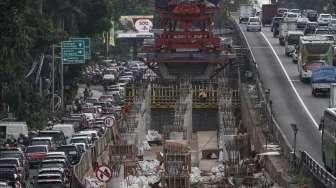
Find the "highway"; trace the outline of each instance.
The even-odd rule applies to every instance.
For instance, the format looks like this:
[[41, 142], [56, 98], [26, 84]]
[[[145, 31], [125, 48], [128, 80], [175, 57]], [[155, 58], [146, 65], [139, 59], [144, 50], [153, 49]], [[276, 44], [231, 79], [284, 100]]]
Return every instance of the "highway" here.
[[290, 124], [293, 123], [297, 124], [298, 128], [297, 141], [297, 150], [305, 150], [318, 162], [322, 165], [321, 144], [321, 135], [318, 129], [318, 124], [324, 109], [329, 106], [329, 98], [314, 98], [311, 93], [311, 88], [309, 84], [302, 83], [299, 78], [297, 69], [297, 65], [293, 63], [291, 58], [285, 56], [283, 47], [278, 44], [278, 39], [272, 37], [272, 34], [269, 27], [264, 27], [262, 32], [247, 32], [244, 23], [240, 27], [244, 34], [255, 58], [261, 77], [265, 87], [271, 90], [270, 98], [272, 102], [273, 111], [280, 127], [283, 131], [290, 143], [293, 144], [294, 138], [294, 134]]

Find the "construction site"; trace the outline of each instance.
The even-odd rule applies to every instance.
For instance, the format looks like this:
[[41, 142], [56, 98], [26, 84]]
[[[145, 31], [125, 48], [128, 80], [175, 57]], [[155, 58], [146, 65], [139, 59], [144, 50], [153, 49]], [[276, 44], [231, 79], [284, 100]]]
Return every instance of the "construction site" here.
[[264, 169], [263, 156], [256, 153], [250, 142], [250, 136], [242, 120], [241, 109], [241, 95], [242, 81], [241, 73], [245, 73], [244, 66], [246, 55], [232, 22], [223, 19], [224, 13], [219, 6], [210, 6], [204, 2], [186, 1], [171, 1], [166, 4], [157, 4], [156, 9], [161, 19], [161, 31], [153, 41], [145, 43], [138, 56], [143, 61], [159, 75], [160, 79], [146, 80], [138, 80], [128, 85], [126, 91], [127, 106], [122, 119], [117, 128], [118, 135], [117, 144], [110, 146], [110, 158], [112, 170], [115, 171], [112, 181], [118, 181], [120, 187], [138, 187], [189, 188], [262, 187], [272, 187], [274, 183], [272, 179]]

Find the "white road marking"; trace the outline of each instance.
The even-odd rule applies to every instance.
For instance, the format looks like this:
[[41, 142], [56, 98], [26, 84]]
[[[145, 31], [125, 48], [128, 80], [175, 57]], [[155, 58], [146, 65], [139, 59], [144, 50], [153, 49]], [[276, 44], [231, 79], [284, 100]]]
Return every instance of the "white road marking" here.
[[289, 76], [283, 64], [273, 47], [263, 32], [261, 32], [261, 34], [270, 47], [270, 48], [275, 56], [285, 75], [292, 88], [295, 93], [301, 104], [304, 109], [315, 126], [317, 128], [319, 128], [319, 126], [318, 124], [312, 115], [303, 101], [301, 97], [298, 92], [294, 86], [294, 85]]

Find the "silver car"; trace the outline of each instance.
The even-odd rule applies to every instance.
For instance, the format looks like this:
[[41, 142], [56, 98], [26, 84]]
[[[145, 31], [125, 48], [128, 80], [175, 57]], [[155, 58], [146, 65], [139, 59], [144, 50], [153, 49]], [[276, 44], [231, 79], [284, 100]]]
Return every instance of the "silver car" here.
[[248, 31], [261, 31], [261, 22], [259, 17], [250, 17], [246, 27], [247, 32]]

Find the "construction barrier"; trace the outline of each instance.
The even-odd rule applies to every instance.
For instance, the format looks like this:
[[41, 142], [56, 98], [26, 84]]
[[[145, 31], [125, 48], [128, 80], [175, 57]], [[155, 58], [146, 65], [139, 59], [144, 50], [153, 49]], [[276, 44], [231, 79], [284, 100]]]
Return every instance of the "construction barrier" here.
[[105, 157], [103, 157], [104, 152], [109, 151], [109, 147], [108, 146], [113, 144], [114, 137], [114, 133], [113, 128], [108, 128], [104, 135], [99, 138], [95, 143], [94, 147], [87, 151], [83, 154], [79, 163], [73, 166], [73, 175], [71, 179], [71, 187], [85, 187], [82, 183], [85, 177], [92, 175], [93, 175], [94, 171], [97, 166], [99, 161], [104, 161], [101, 159]]

